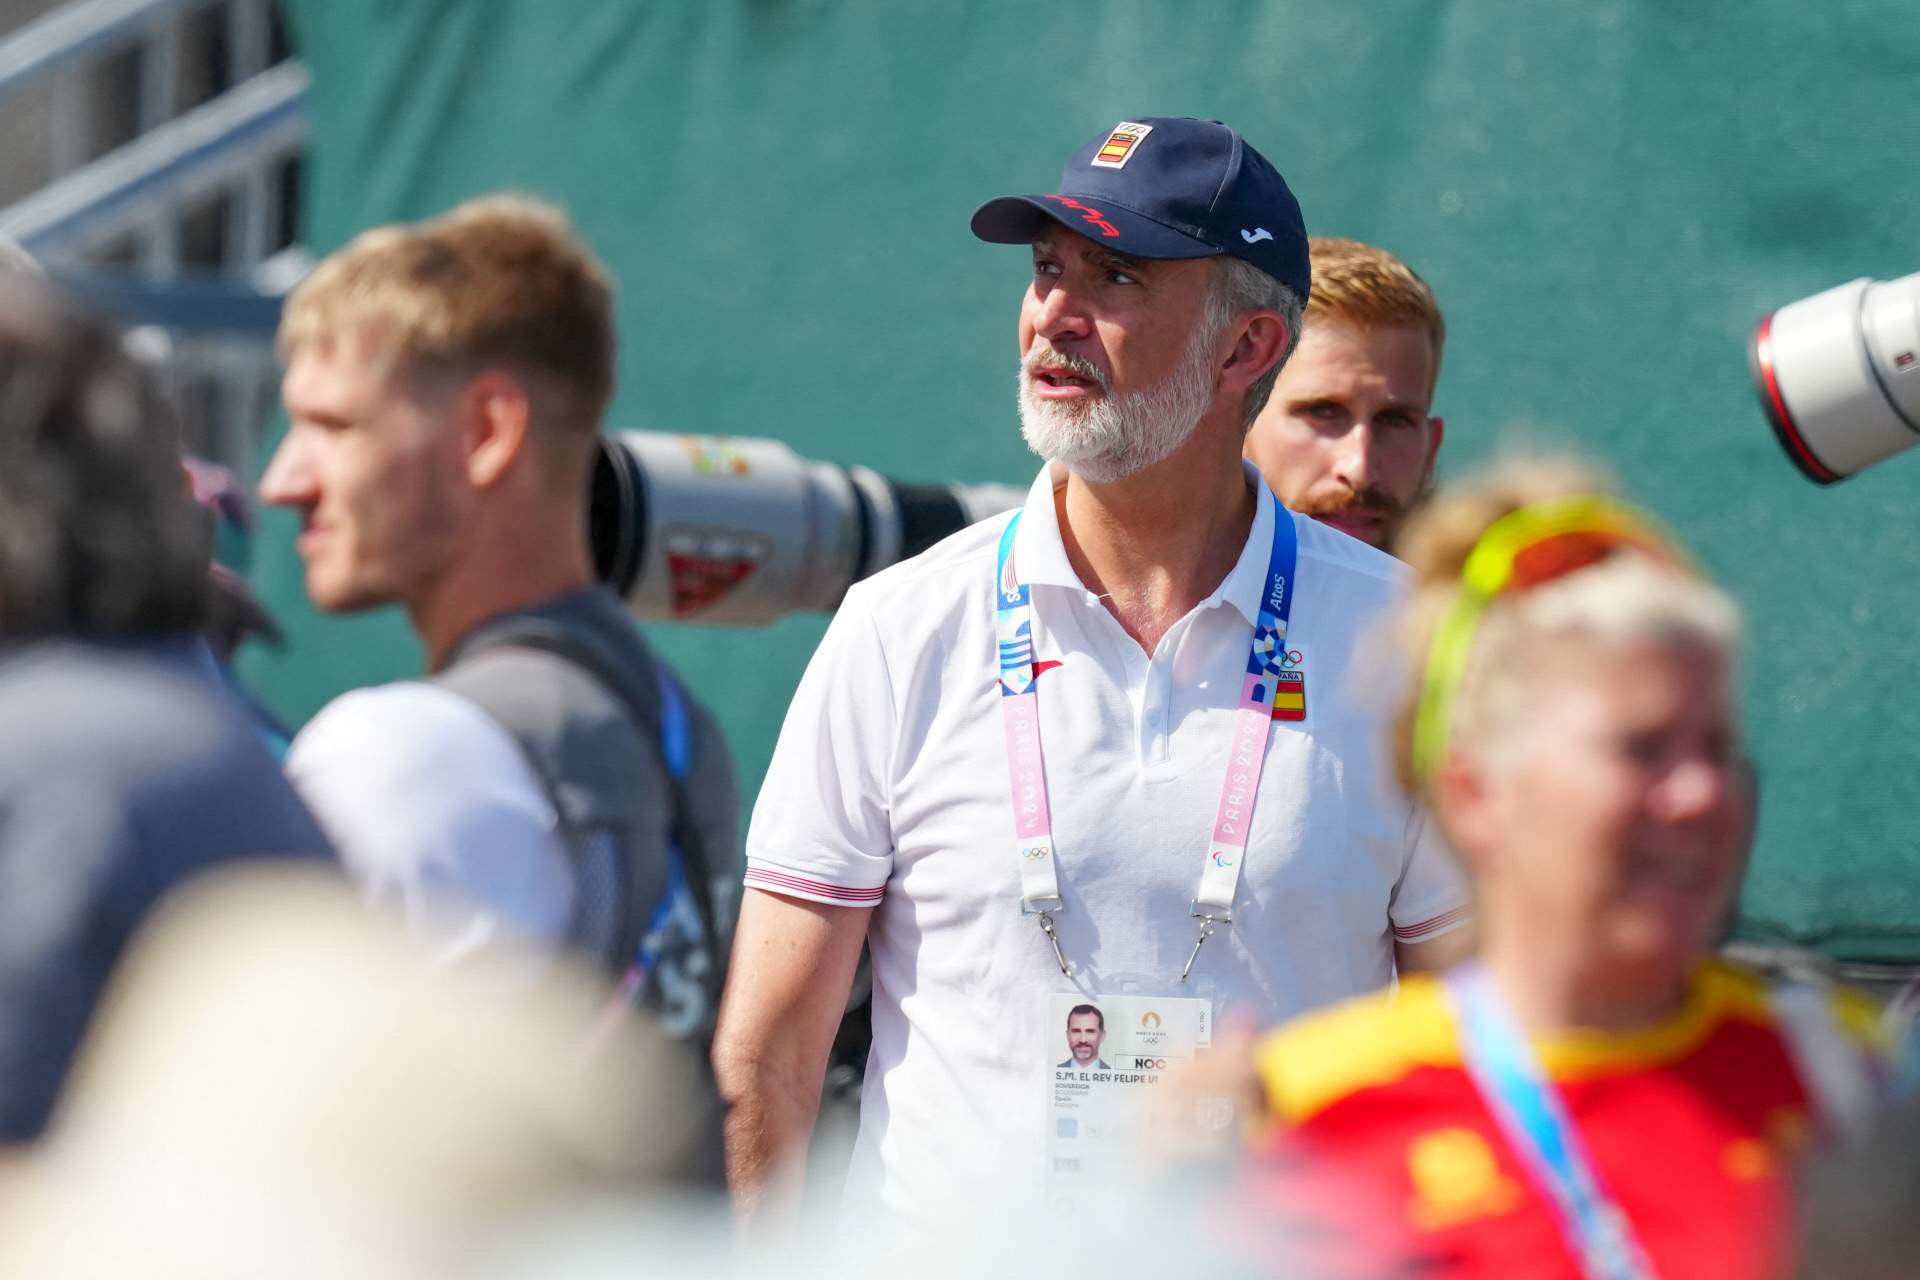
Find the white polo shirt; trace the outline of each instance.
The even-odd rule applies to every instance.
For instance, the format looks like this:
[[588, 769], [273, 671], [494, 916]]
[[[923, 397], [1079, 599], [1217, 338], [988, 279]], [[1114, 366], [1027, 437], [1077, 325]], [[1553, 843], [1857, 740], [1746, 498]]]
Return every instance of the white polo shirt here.
[[[1046, 1152], [1044, 1078], [1059, 1050], [1042, 1024], [1046, 994], [1069, 989], [1034, 917], [1022, 915], [996, 654], [996, 551], [1007, 515], [980, 523], [852, 588], [813, 657], [788, 713], [746, 841], [748, 887], [824, 903], [873, 907], [874, 1035], [849, 1186], [849, 1210], [870, 1214], [877, 1203], [908, 1230], [938, 1226], [979, 1205], [982, 1187], [1016, 1198], [1040, 1181]], [[1251, 465], [1247, 481], [1261, 499], [1243, 553], [1221, 586], [1170, 629], [1150, 657], [1076, 577], [1061, 543], [1052, 490], [1065, 473], [1045, 468], [1030, 490], [1013, 555], [1031, 590], [1041, 732], [1064, 912], [1055, 917], [1063, 947], [1090, 992], [1133, 974], [1171, 983], [1194, 945], [1190, 913], [1224, 776], [1228, 744], [1269, 559], [1275, 508]], [[1212, 981], [1217, 1017], [1248, 1014], [1262, 1026], [1387, 984], [1394, 971], [1392, 940], [1432, 938], [1465, 920], [1466, 891], [1449, 857], [1391, 783], [1385, 760], [1391, 693], [1378, 678], [1386, 664], [1362, 660], [1404, 587], [1398, 561], [1307, 518], [1293, 516], [1300, 546], [1288, 648], [1300, 650], [1307, 683], [1306, 719], [1274, 722], [1232, 923], [1205, 946], [1194, 969]]]

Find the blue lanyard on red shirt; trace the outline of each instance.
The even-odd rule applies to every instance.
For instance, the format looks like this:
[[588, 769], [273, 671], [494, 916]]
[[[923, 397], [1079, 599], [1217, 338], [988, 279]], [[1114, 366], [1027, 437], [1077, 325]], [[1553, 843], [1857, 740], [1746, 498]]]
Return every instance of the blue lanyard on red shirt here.
[[1450, 972], [1444, 980], [1460, 1030], [1466, 1068], [1511, 1147], [1519, 1154], [1558, 1213], [1564, 1233], [1589, 1280], [1653, 1280], [1654, 1272], [1625, 1215], [1602, 1190], [1580, 1136], [1523, 1034], [1479, 963], [1465, 964]]

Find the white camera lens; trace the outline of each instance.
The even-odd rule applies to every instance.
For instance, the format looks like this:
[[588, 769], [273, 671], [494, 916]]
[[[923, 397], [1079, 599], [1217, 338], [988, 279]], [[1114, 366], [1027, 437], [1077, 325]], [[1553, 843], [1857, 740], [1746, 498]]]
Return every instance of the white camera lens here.
[[802, 458], [779, 440], [624, 431], [603, 439], [590, 487], [589, 538], [597, 574], [640, 618], [736, 626], [763, 626], [791, 612], [835, 610], [849, 585], [979, 520], [1021, 505], [1025, 491], [999, 484], [904, 484], [859, 466], [847, 468]]
[[1783, 447], [1798, 468], [1817, 483], [1832, 484], [1920, 442], [1920, 277], [1919, 273], [1889, 283], [1861, 279], [1791, 304], [1763, 318], [1749, 343], [1750, 365], [1761, 403]]

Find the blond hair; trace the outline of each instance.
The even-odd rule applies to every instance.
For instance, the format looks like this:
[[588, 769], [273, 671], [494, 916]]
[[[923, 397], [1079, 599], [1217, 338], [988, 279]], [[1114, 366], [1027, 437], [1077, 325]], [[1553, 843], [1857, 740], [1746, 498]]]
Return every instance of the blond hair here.
[[1336, 237], [1311, 237], [1310, 246], [1312, 282], [1305, 323], [1325, 322], [1340, 323], [1364, 330], [1398, 326], [1415, 328], [1427, 334], [1432, 352], [1432, 378], [1437, 385], [1446, 333], [1444, 318], [1429, 285], [1403, 261], [1386, 250], [1354, 240]]
[[[1573, 570], [1522, 593], [1496, 598], [1487, 608], [1474, 632], [1466, 668], [1452, 701], [1447, 741], [1484, 754], [1498, 747], [1508, 730], [1525, 719], [1536, 695], [1545, 641], [1574, 636], [1612, 643], [1651, 642], [1697, 646], [1731, 659], [1742, 633], [1738, 607], [1722, 590], [1675, 563], [1624, 545], [1594, 564]], [[1395, 722], [1394, 761], [1400, 784], [1411, 797], [1422, 798], [1425, 786], [1412, 762], [1415, 719], [1435, 634], [1462, 591], [1462, 573], [1469, 556], [1492, 524], [1514, 511], [1563, 498], [1613, 493], [1611, 479], [1589, 464], [1569, 458], [1529, 457], [1507, 460], [1475, 480], [1441, 490], [1412, 517], [1396, 550], [1412, 569], [1412, 588], [1398, 620], [1398, 637], [1410, 673]]]
[[614, 385], [615, 344], [610, 277], [557, 208], [522, 196], [490, 196], [469, 201], [434, 219], [367, 230], [321, 263], [286, 300], [276, 344], [284, 361], [300, 349], [358, 335], [383, 346], [401, 372], [441, 372], [467, 376], [494, 365], [523, 379], [536, 416], [576, 430], [597, 431]]

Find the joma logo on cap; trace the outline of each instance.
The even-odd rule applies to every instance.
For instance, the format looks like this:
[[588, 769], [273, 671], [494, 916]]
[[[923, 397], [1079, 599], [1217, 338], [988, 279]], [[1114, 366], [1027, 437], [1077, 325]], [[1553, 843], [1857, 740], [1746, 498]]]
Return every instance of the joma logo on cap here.
[[1131, 122], [1122, 122], [1115, 128], [1090, 162], [1092, 166], [1119, 169], [1124, 167], [1138, 145], [1152, 130], [1153, 126]]

